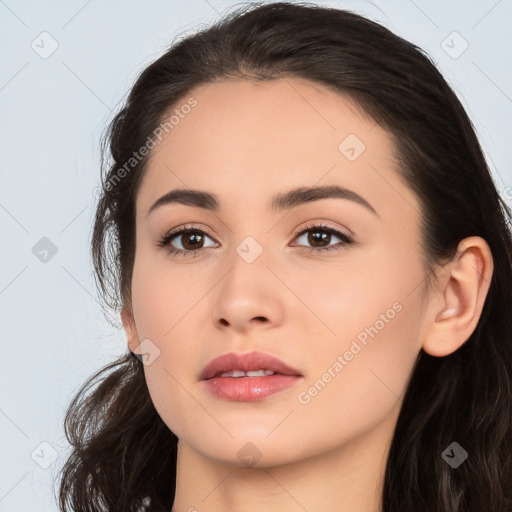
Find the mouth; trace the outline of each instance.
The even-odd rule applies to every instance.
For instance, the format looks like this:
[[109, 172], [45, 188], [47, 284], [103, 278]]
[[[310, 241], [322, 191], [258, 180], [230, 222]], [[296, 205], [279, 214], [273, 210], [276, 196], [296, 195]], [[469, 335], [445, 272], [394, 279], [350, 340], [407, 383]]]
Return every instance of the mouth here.
[[225, 400], [250, 402], [263, 400], [271, 395], [287, 389], [299, 382], [303, 377], [302, 373], [270, 355], [257, 352], [239, 355], [232, 353], [223, 355], [210, 362], [203, 370], [200, 376], [207, 391], [215, 397]]
[[272, 375], [276, 375], [280, 373], [269, 370], [256, 370], [250, 371], [234, 370], [232, 371], [226, 371], [217, 373], [214, 377], [231, 377], [235, 378], [248, 377], [262, 377]]
[[259, 377], [263, 377], [273, 375], [281, 375], [302, 377], [300, 371], [290, 366], [273, 356], [259, 352], [252, 352], [243, 354], [228, 353], [214, 359], [204, 367], [200, 375], [200, 380], [207, 380], [216, 377], [244, 378]]

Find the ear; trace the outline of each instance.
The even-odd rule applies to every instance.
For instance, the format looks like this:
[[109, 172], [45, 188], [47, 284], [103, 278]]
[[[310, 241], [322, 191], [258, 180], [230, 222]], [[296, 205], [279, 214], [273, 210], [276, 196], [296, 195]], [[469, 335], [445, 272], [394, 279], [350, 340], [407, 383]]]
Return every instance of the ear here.
[[127, 337], [128, 345], [130, 351], [139, 354], [141, 352], [136, 350], [140, 344], [132, 311], [129, 307], [125, 305], [121, 311], [121, 318], [124, 329]]
[[492, 255], [489, 247], [485, 240], [480, 237], [474, 236], [463, 239], [459, 244], [455, 258], [445, 266], [442, 278], [438, 280], [438, 285], [429, 315], [430, 319], [427, 328], [422, 347], [425, 352], [433, 356], [442, 357], [451, 354], [467, 341], [476, 328], [481, 315], [490, 285], [494, 267]]

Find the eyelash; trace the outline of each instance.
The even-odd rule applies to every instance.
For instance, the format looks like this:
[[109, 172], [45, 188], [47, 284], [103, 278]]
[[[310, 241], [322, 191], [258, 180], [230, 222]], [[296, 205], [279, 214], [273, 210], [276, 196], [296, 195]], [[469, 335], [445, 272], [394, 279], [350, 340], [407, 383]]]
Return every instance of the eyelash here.
[[[316, 247], [299, 246], [311, 252], [322, 252], [332, 250], [339, 250], [345, 247], [353, 246], [355, 243], [352, 237], [337, 229], [326, 224], [322, 224], [307, 225], [302, 229], [293, 235], [295, 239], [310, 231], [322, 231], [336, 236], [341, 239], [340, 245], [336, 246], [315, 248]], [[156, 245], [160, 247], [166, 247], [165, 252], [170, 256], [178, 256], [193, 257], [199, 254], [204, 248], [194, 250], [186, 251], [180, 249], [168, 248], [171, 241], [180, 235], [194, 233], [200, 233], [204, 235], [209, 236], [206, 232], [193, 225], [189, 225], [166, 233]]]

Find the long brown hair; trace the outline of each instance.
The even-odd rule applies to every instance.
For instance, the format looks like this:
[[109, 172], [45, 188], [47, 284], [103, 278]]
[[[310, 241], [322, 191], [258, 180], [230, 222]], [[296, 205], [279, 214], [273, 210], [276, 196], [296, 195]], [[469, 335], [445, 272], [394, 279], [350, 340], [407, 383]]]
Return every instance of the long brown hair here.
[[[420, 199], [423, 252], [426, 275], [430, 277], [436, 264], [453, 257], [459, 241], [468, 236], [480, 236], [488, 242], [494, 258], [494, 273], [479, 323], [470, 338], [455, 352], [445, 357], [433, 357], [420, 351], [399, 415], [387, 463], [382, 498], [382, 512], [483, 512], [510, 512], [512, 506], [512, 256], [511, 212], [497, 191], [474, 129], [461, 103], [424, 51], [378, 24], [351, 12], [304, 3], [253, 3], [237, 9], [212, 26], [179, 41], [140, 74], [126, 102], [111, 123], [102, 148], [110, 160], [103, 165], [101, 197], [98, 202], [92, 237], [92, 256], [98, 290], [106, 305], [118, 311], [131, 301], [131, 280], [135, 251], [135, 199], [149, 156], [129, 160], [154, 137], [171, 110], [181, 104], [196, 86], [226, 78], [268, 81], [283, 77], [299, 77], [314, 81], [354, 100], [372, 118], [387, 130], [394, 142], [400, 164], [400, 175]], [[128, 352], [93, 375], [70, 402], [65, 419], [65, 432], [73, 450], [61, 472], [59, 503], [61, 510], [135, 512], [147, 497], [145, 511], [171, 509], [175, 495], [177, 439], [157, 414], [149, 395], [141, 363]], [[456, 470], [446, 463], [441, 454], [455, 441], [468, 452], [468, 457]]]

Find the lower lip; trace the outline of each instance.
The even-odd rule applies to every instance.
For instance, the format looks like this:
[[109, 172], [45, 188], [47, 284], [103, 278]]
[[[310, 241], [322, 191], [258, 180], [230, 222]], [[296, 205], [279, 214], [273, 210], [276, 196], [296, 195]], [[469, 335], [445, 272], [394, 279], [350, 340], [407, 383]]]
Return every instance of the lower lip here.
[[291, 376], [279, 374], [259, 377], [216, 377], [209, 379], [203, 381], [207, 390], [216, 397], [232, 401], [245, 401], [249, 402], [262, 400], [276, 393], [289, 388], [301, 380], [302, 376]]

